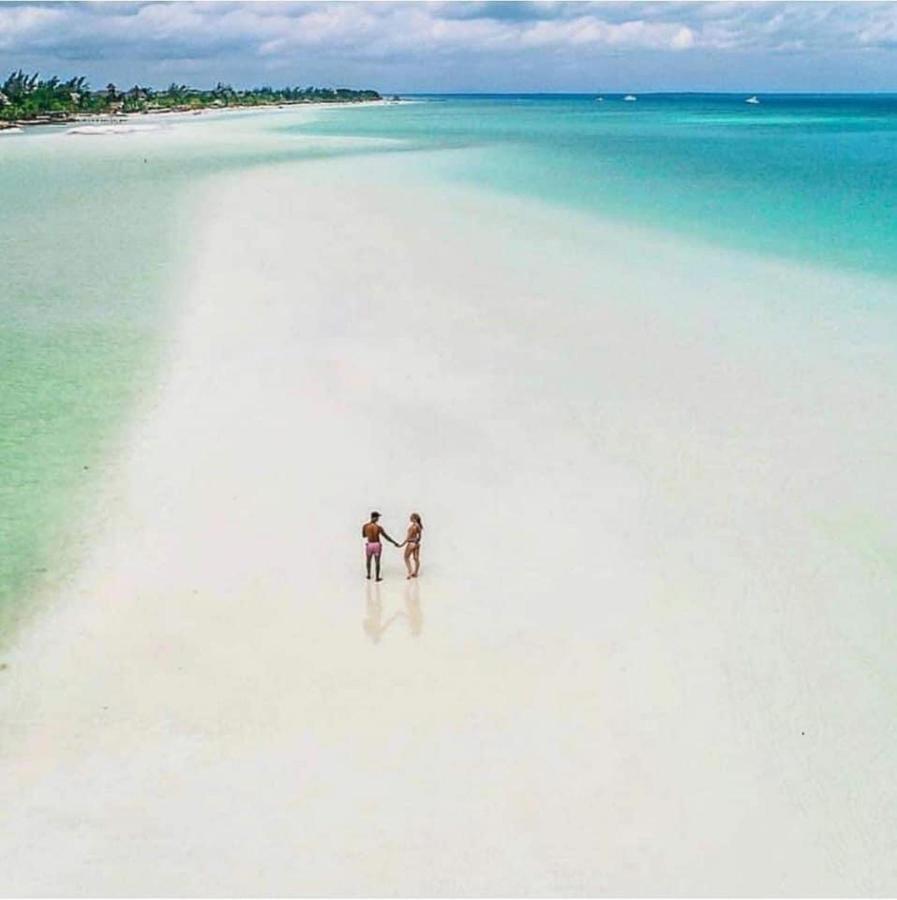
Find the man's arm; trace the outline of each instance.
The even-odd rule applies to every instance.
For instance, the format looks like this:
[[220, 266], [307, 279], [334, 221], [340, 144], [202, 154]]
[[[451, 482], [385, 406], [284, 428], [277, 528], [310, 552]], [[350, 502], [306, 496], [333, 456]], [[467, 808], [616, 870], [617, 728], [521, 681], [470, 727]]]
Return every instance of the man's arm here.
[[399, 547], [400, 545], [386, 533], [384, 529], [383, 530], [381, 526], [381, 534], [396, 547]]

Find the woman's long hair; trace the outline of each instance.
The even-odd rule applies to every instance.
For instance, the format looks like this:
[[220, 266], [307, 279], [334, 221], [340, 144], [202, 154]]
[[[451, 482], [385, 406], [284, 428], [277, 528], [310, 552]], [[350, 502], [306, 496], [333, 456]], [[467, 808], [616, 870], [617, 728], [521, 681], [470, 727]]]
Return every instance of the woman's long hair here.
[[419, 527], [421, 534], [423, 529], [422, 521], [420, 515], [417, 513], [412, 513], [410, 517], [412, 521], [414, 521]]

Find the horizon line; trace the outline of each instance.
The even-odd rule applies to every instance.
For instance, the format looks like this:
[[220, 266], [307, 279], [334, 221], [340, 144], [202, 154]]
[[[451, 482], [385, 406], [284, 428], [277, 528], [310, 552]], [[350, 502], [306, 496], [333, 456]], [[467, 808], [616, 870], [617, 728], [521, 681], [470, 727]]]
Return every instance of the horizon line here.
[[377, 91], [381, 93], [409, 96], [597, 96], [611, 96], [631, 94], [639, 94], [643, 96], [699, 95], [734, 96], [761, 94], [768, 96], [897, 96], [897, 88], [890, 90], [846, 91], [798, 91], [753, 89], [720, 91], [712, 90], [616, 90], [603, 92], [599, 90], [579, 91], [410, 91], [387, 89]]

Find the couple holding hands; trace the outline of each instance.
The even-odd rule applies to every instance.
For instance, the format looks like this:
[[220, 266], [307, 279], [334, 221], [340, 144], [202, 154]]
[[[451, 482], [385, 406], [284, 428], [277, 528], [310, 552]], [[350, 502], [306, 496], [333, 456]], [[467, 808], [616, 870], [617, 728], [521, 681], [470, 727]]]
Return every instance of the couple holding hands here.
[[404, 559], [407, 571], [407, 579], [416, 578], [419, 572], [420, 564], [420, 546], [422, 534], [422, 526], [421, 517], [416, 513], [411, 514], [405, 541], [400, 545], [388, 535], [379, 523], [380, 513], [375, 511], [371, 513], [370, 520], [362, 527], [362, 535], [365, 539], [366, 576], [369, 581], [371, 577], [371, 560], [375, 561], [375, 577], [377, 582], [381, 581], [380, 560], [382, 549], [381, 536], [398, 548], [405, 546]]

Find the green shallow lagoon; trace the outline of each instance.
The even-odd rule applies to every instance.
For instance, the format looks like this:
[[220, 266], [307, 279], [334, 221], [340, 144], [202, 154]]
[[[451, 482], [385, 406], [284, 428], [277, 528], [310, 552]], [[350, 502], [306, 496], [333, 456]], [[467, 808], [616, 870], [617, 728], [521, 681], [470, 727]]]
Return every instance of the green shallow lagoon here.
[[0, 278], [0, 355], [2, 359], [0, 451], [0, 636], [8, 633], [25, 608], [20, 602], [33, 585], [58, 575], [77, 558], [76, 508], [88, 497], [86, 491], [150, 369], [160, 328], [161, 298], [170, 274], [180, 259], [172, 228], [176, 212], [170, 191], [148, 171], [148, 165], [117, 148], [63, 144], [61, 136], [25, 136], [0, 145]]

